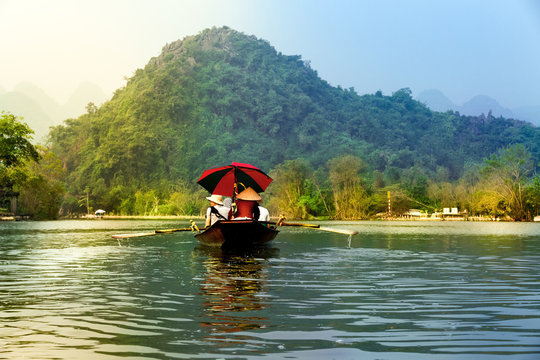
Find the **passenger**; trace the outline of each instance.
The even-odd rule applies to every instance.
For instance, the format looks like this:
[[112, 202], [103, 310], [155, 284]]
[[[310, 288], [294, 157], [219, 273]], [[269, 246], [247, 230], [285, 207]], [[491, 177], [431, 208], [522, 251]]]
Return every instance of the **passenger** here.
[[222, 220], [227, 220], [230, 208], [225, 206], [224, 205], [223, 200], [221, 195], [212, 194], [212, 195], [205, 198], [210, 201], [210, 205], [208, 208], [206, 214], [206, 219], [205, 226], [207, 227], [212, 225], [216, 222]]
[[225, 197], [223, 200], [224, 206], [230, 208], [232, 207], [232, 198], [228, 197]]
[[254, 191], [251, 187], [249, 187], [236, 196], [236, 212], [231, 219], [238, 220], [248, 220], [257, 219], [258, 221], [260, 215], [258, 205], [258, 201], [262, 200], [258, 193]]
[[262, 207], [260, 204], [262, 201], [263, 200], [259, 201], [258, 202], [259, 205], [258, 208], [260, 214], [258, 220], [258, 221], [263, 222], [268, 222], [270, 221], [270, 217], [269, 212], [266, 208]]
[[258, 221], [263, 222], [269, 222], [270, 220], [270, 218], [269, 211], [265, 208], [259, 205], [258, 207], [260, 215]]

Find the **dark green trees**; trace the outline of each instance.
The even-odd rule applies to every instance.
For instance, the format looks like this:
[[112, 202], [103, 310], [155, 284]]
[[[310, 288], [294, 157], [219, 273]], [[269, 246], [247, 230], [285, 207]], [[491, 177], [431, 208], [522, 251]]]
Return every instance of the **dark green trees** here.
[[0, 116], [0, 207], [8, 208], [8, 204], [11, 198], [17, 195], [16, 187], [24, 182], [27, 178], [27, 174], [23, 165], [27, 160], [38, 160], [39, 156], [35, 148], [30, 142], [33, 132], [27, 124], [21, 122], [15, 115], [1, 111]]
[[2, 111], [0, 115], [0, 166], [4, 169], [10, 168], [19, 165], [28, 159], [38, 160], [39, 156], [35, 148], [30, 142], [33, 132], [27, 124], [21, 122], [15, 115]]

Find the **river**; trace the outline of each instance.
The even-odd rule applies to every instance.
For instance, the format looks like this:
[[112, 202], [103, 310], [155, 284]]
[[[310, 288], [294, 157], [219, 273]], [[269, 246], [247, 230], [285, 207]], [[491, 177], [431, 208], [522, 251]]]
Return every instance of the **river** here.
[[359, 234], [349, 241], [345, 235], [300, 228], [284, 228], [268, 248], [230, 252], [200, 247], [190, 232], [184, 232], [118, 240], [111, 238], [112, 234], [184, 227], [188, 222], [119, 220], [73, 220], [42, 222], [0, 222], [0, 359], [366, 359], [540, 359], [540, 223], [408, 222], [325, 222], [324, 226], [358, 230]]

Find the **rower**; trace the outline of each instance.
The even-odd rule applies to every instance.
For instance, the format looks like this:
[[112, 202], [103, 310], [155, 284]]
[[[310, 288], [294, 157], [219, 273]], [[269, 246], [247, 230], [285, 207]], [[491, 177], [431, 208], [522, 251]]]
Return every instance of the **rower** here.
[[216, 222], [222, 220], [227, 220], [228, 215], [231, 208], [224, 206], [223, 199], [221, 195], [212, 194], [212, 195], [205, 198], [210, 201], [210, 205], [207, 210], [206, 215], [206, 221], [205, 223], [206, 227], [213, 225]]

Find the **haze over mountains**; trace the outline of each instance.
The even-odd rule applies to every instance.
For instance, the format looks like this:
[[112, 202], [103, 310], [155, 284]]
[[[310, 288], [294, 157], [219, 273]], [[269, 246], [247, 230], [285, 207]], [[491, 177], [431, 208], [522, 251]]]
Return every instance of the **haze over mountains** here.
[[90, 101], [98, 106], [107, 100], [107, 97], [102, 89], [98, 85], [88, 82], [81, 83], [64, 104], [60, 104], [40, 88], [29, 82], [22, 82], [16, 86], [13, 90], [7, 92], [4, 88], [0, 87], [0, 110], [7, 111], [22, 117], [25, 122], [35, 131], [34, 142], [43, 142], [49, 131], [49, 127], [58, 125], [68, 118], [77, 117], [86, 112], [85, 108]]
[[434, 111], [444, 112], [449, 110], [456, 111], [463, 115], [476, 116], [483, 114], [487, 116], [490, 111], [494, 117], [498, 117], [511, 118], [526, 121], [540, 127], [540, 106], [526, 106], [510, 109], [501, 106], [497, 100], [485, 95], [478, 95], [459, 106], [452, 102], [441, 90], [431, 89], [422, 92], [416, 96], [417, 100], [425, 104]]

